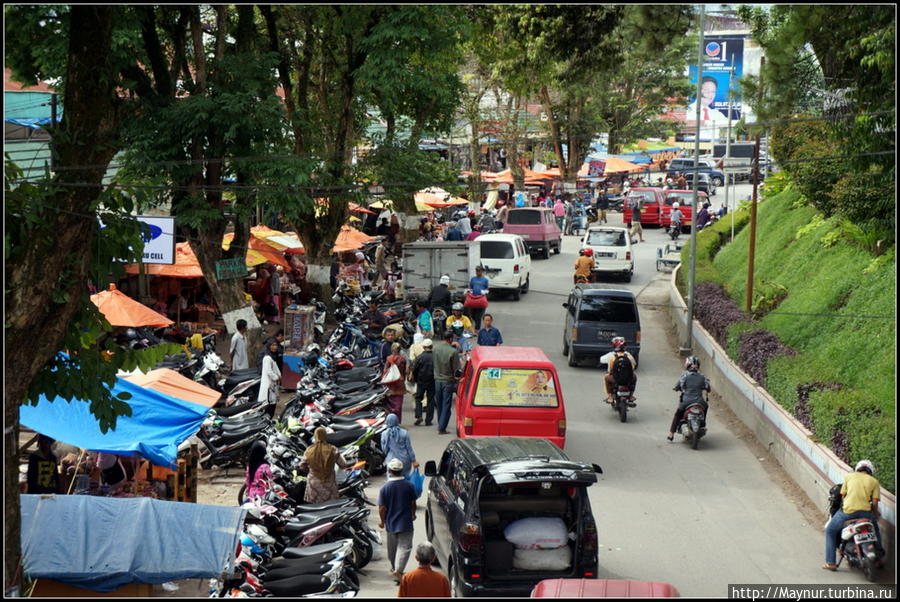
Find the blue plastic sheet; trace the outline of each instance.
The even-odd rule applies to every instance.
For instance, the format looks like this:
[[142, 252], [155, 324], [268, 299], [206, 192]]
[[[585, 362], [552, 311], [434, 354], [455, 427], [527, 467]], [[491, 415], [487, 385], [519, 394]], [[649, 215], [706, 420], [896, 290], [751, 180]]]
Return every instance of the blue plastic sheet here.
[[76, 495], [22, 495], [21, 500], [21, 538], [24, 572], [29, 577], [54, 579], [66, 584], [107, 593], [129, 583], [157, 584], [180, 579], [213, 578], [232, 568], [245, 509], [234, 507], [164, 501], [147, 498], [112, 498]]
[[118, 416], [116, 429], [103, 434], [100, 430], [98, 420], [91, 414], [89, 402], [56, 398], [52, 401], [42, 396], [36, 406], [23, 405], [20, 409], [20, 423], [33, 430], [63, 442], [92, 451], [124, 455], [139, 455], [161, 466], [172, 466], [176, 460], [178, 445], [198, 431], [209, 408], [138, 386], [119, 378], [111, 391], [115, 395], [124, 391], [133, 395], [127, 402], [132, 408], [132, 416]]

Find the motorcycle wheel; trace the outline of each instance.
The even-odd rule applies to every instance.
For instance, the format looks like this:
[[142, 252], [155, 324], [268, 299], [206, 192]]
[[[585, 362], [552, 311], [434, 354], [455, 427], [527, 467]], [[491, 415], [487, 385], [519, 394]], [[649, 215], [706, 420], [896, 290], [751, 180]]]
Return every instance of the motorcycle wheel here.
[[877, 570], [875, 564], [869, 557], [864, 555], [861, 559], [861, 567], [867, 579], [871, 582], [876, 582], [877, 576]]
[[691, 446], [694, 450], [698, 449], [700, 437], [698, 432], [693, 432], [692, 430], [692, 435], [693, 437], [691, 442]]
[[618, 411], [621, 423], [627, 422], [627, 404], [620, 400], [618, 403]]
[[354, 539], [354, 548], [358, 547], [359, 559], [360, 564], [354, 568], [360, 569], [366, 566], [372, 559], [374, 552], [373, 546], [366, 537], [362, 536]]
[[246, 484], [242, 485], [239, 491], [237, 499], [238, 506], [241, 506], [244, 502], [244, 495], [246, 491]]

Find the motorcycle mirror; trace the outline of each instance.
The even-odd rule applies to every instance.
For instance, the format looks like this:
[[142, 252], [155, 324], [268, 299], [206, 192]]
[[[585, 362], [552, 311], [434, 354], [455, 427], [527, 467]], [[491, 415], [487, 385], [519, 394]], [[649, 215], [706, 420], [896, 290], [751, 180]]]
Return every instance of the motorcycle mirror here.
[[603, 474], [603, 470], [602, 469], [598, 464], [594, 463], [592, 463], [592, 466], [595, 472], [599, 474]]

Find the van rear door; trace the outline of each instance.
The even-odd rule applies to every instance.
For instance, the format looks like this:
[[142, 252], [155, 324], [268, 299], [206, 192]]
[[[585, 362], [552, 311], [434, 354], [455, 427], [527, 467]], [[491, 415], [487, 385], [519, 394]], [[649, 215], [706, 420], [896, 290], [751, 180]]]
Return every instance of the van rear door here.
[[589, 486], [597, 482], [596, 472], [593, 466], [585, 463], [553, 459], [536, 458], [508, 461], [488, 466], [488, 471], [498, 486], [520, 485], [543, 482], [561, 483], [576, 486]]
[[483, 414], [487, 423], [484, 428], [490, 428], [492, 433], [484, 433], [475, 428], [472, 435], [489, 434], [504, 436], [534, 437], [547, 439], [563, 447], [559, 432], [559, 420], [566, 419], [557, 375], [554, 370], [546, 368], [517, 368], [483, 367], [479, 372], [472, 404], [472, 414], [478, 416], [477, 422]]
[[541, 241], [547, 239], [546, 233], [547, 227], [545, 223], [545, 216], [548, 212], [535, 208], [517, 208], [509, 211], [503, 231], [505, 233], [517, 234], [523, 237], [527, 241]]
[[625, 338], [627, 347], [634, 346], [637, 341], [637, 332], [640, 327], [634, 299], [624, 296], [597, 294], [585, 294], [579, 304], [576, 320], [578, 331], [578, 342], [584, 344], [609, 345], [611, 349], [612, 338], [620, 336]]

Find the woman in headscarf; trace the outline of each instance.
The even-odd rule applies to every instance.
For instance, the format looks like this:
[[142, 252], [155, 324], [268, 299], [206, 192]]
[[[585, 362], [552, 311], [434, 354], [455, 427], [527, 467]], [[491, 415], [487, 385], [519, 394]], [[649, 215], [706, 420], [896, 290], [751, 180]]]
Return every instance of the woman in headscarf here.
[[386, 360], [382, 377], [395, 365], [399, 371], [400, 379], [396, 381], [386, 384], [389, 390], [387, 409], [389, 413], [394, 414], [398, 417], [398, 423], [402, 410], [403, 399], [406, 392], [405, 376], [407, 375], [407, 364], [406, 360], [400, 353], [401, 347], [399, 343], [394, 343], [391, 347], [391, 353]]
[[306, 449], [300, 466], [301, 470], [308, 470], [308, 475], [303, 502], [310, 503], [320, 503], [339, 498], [339, 493], [334, 468], [336, 464], [342, 468], [346, 468], [350, 465], [339, 452], [335, 446], [326, 442], [327, 433], [324, 427], [317, 427], [314, 433], [315, 443]]
[[397, 458], [403, 462], [403, 475], [408, 476], [412, 469], [419, 466], [407, 431], [399, 426], [399, 420], [397, 415], [392, 413], [388, 415], [386, 422], [387, 428], [381, 435], [381, 447], [385, 455], [385, 464], [392, 459]]
[[267, 401], [273, 404], [277, 403], [278, 399], [278, 384], [281, 378], [281, 372], [278, 366], [278, 342], [273, 338], [269, 342], [265, 350], [260, 368], [261, 378], [257, 401], [262, 402]]
[[257, 440], [251, 447], [249, 454], [247, 467], [245, 474], [245, 500], [252, 500], [258, 497], [262, 497], [271, 488], [273, 475], [270, 466], [267, 462], [267, 452], [265, 442], [261, 440]]

